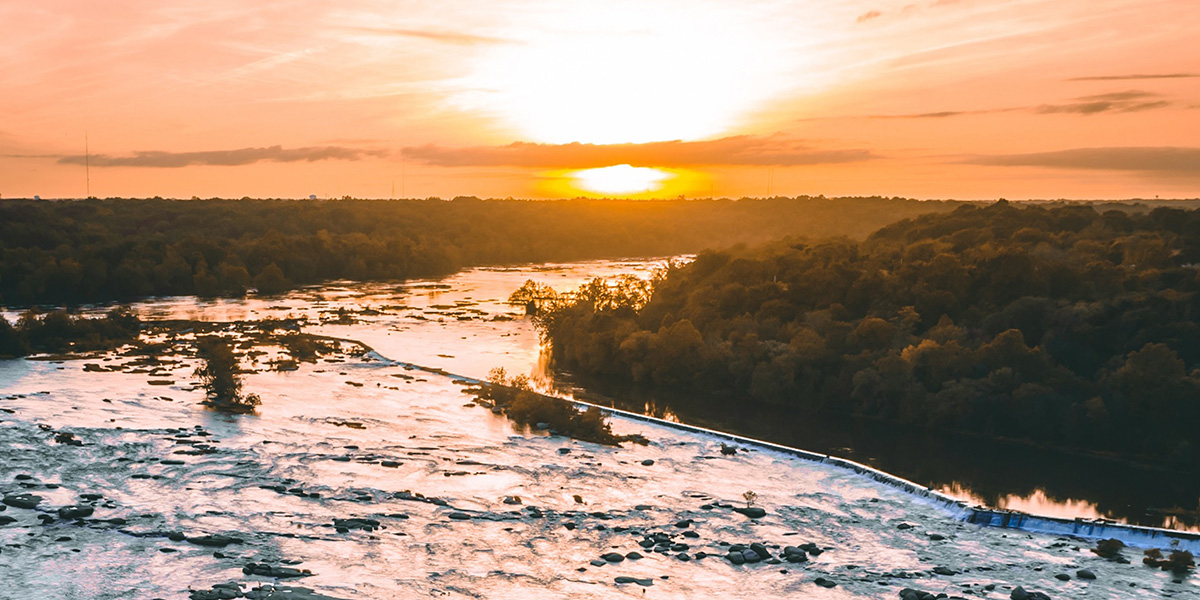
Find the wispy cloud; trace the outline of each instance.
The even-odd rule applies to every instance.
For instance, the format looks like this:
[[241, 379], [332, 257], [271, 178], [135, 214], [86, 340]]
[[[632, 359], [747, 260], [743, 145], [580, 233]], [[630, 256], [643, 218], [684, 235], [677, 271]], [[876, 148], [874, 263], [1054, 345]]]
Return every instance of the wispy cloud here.
[[357, 160], [368, 157], [386, 157], [390, 152], [383, 150], [353, 148], [334, 146], [306, 147], [287, 149], [277, 145], [269, 147], [190, 152], [144, 151], [135, 152], [132, 156], [117, 156], [102, 154], [90, 155], [70, 155], [59, 158], [58, 163], [80, 165], [90, 162], [91, 167], [128, 167], [177, 168], [200, 165], [209, 166], [238, 166], [264, 162], [311, 162], [327, 160]]
[[1044, 114], [1063, 113], [1072, 113], [1088, 115], [1104, 112], [1136, 112], [1167, 107], [1172, 104], [1166, 100], [1150, 100], [1150, 98], [1158, 98], [1162, 95], [1143, 91], [1131, 90], [1082, 97], [1071, 103], [1052, 105], [1042, 105], [1036, 108], [1036, 112]]
[[872, 10], [861, 14], [856, 18], [856, 23], [862, 23], [882, 16], [882, 12], [876, 10]]
[[1104, 81], [1137, 80], [1171, 79], [1192, 78], [1199, 78], [1200, 74], [1194, 73], [1165, 73], [1163, 74], [1134, 74], [1112, 75], [1088, 76], [1070, 78], [1065, 81]]
[[515, 43], [513, 40], [459, 32], [439, 30], [427, 30], [392, 28], [353, 27], [347, 30], [378, 35], [424, 39], [444, 43], [464, 45], [507, 44]]
[[944, 119], [956, 117], [1015, 112], [1030, 112], [1038, 114], [1074, 114], [1089, 115], [1107, 112], [1136, 112], [1164, 108], [1173, 106], [1172, 102], [1156, 98], [1162, 98], [1161, 94], [1136, 90], [1130, 90], [1079, 97], [1066, 103], [984, 109], [931, 111], [930, 112], [868, 115], [835, 117], [824, 117], [805, 120], [824, 120], [832, 118], [865, 119]]
[[1030, 166], [1069, 169], [1142, 172], [1163, 175], [1190, 176], [1200, 177], [1200, 148], [1180, 147], [1102, 147], [1098, 148], [1081, 148], [1047, 152], [997, 155], [974, 157], [964, 162], [974, 164], [1000, 166]]
[[519, 142], [502, 146], [485, 146], [454, 148], [430, 145], [403, 148], [405, 158], [432, 165], [451, 167], [474, 166], [498, 166], [540, 168], [591, 168], [622, 164], [653, 167], [680, 168], [710, 166], [756, 165], [763, 166], [795, 166], [855, 162], [880, 158], [866, 149], [819, 149], [797, 140], [786, 139], [779, 136], [735, 136], [715, 140], [690, 142], [680, 141], [604, 145], [575, 143], [554, 145]]
[[996, 109], [964, 110], [941, 111], [918, 113], [908, 113], [884, 115], [869, 115], [865, 118], [874, 119], [942, 119], [954, 117], [1009, 112], [1025, 110], [1024, 108], [1000, 108]]

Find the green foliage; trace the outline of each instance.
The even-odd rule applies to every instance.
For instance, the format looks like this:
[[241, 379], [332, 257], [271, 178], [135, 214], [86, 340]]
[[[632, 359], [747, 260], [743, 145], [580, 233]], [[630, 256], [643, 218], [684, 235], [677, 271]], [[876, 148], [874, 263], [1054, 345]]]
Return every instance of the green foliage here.
[[122, 308], [113, 308], [104, 317], [91, 318], [73, 315], [64, 309], [45, 312], [31, 309], [22, 314], [15, 326], [0, 316], [0, 357], [16, 357], [34, 353], [82, 352], [97, 350], [105, 350], [136, 341], [140, 332], [141, 324], [137, 316]]
[[544, 308], [551, 307], [559, 303], [560, 299], [556, 291], [549, 286], [532, 280], [527, 280], [523, 285], [512, 293], [506, 302], [511, 305], [524, 307], [527, 315], [538, 315]]
[[353, 200], [325, 201], [120, 199], [68, 201], [3, 200], [0, 204], [0, 305], [71, 304], [158, 295], [238, 296], [252, 286], [262, 294], [277, 294], [290, 288], [334, 279], [397, 280], [443, 276], [469, 266], [678, 254], [743, 242], [765, 241], [788, 234], [864, 236], [878, 227], [906, 216], [953, 209], [952, 203], [876, 198], [831, 199], [803, 197], [762, 200], [627, 201], [617, 200], [528, 201], [475, 199], [383, 201]]
[[521, 427], [532, 427], [538, 424], [545, 424], [556, 433], [577, 439], [607, 445], [618, 445], [626, 441], [646, 444], [646, 439], [639, 435], [615, 436], [602, 411], [595, 406], [581, 412], [570, 402], [534, 392], [530, 387], [528, 379], [524, 374], [509, 378], [503, 368], [495, 368], [489, 372], [488, 382], [470, 391], [476, 396], [476, 402], [504, 415]]
[[239, 376], [240, 370], [238, 359], [227, 340], [219, 336], [206, 336], [197, 341], [197, 355], [203, 360], [203, 364], [196, 369], [195, 374], [200, 380], [206, 391], [206, 400], [202, 403], [220, 412], [235, 413], [252, 413], [262, 402], [256, 394], [243, 394], [241, 389], [242, 383]]
[[701, 253], [690, 265], [673, 268], [649, 284], [646, 294], [614, 292], [619, 286], [592, 281], [535, 318], [558, 363], [577, 373], [727, 395], [732, 411], [741, 402], [777, 403], [815, 412], [846, 413], [910, 424], [1075, 446], [1151, 459], [1185, 467], [1200, 464], [1200, 236], [1200, 211], [1157, 209], [1145, 214], [1101, 213], [1088, 206], [1016, 207], [1003, 202], [982, 208], [963, 206], [948, 214], [926, 215], [887, 226], [863, 240], [782, 241], [767, 246]]

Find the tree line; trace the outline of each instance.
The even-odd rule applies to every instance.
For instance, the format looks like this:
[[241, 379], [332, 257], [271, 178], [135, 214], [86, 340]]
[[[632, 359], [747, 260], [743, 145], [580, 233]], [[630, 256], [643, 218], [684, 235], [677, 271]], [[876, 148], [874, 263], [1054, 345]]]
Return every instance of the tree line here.
[[109, 349], [137, 341], [142, 326], [138, 316], [122, 308], [115, 308], [108, 311], [105, 315], [91, 318], [72, 314], [65, 310], [42, 312], [35, 310], [26, 311], [12, 324], [0, 314], [0, 358], [20, 357], [35, 353], [83, 352]]
[[[1195, 468], [1200, 462], [1200, 213], [1160, 207], [1141, 214], [1082, 206], [1016, 206], [1001, 202], [984, 207], [964, 205], [948, 213], [919, 216], [883, 227], [864, 240], [787, 240], [762, 246], [705, 252], [688, 265], [672, 265], [652, 280], [592, 281], [575, 292], [539, 305], [535, 319], [558, 364], [581, 374], [718, 394], [735, 410], [740, 403], [775, 403], [815, 412], [844, 413], [914, 425], [1078, 447]], [[523, 292], [538, 291], [532, 282]]]
[[460, 198], [452, 200], [215, 200], [119, 199], [64, 201], [0, 200], [0, 306], [61, 305], [127, 300], [159, 295], [238, 296], [250, 289], [267, 294], [335, 279], [396, 280], [442, 276], [472, 266], [679, 254], [744, 242], [763, 242], [790, 234], [864, 236], [883, 225], [907, 216], [952, 209], [954, 204], [887, 198], [799, 198], [641, 201], [603, 200], [525, 201]]

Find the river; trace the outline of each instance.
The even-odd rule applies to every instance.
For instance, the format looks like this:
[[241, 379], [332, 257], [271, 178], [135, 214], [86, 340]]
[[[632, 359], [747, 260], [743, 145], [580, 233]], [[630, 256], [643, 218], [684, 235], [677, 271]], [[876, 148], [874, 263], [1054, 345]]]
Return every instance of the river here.
[[[528, 278], [567, 290], [594, 276], [653, 273], [656, 261], [615, 261], [468, 271], [437, 281], [378, 284], [335, 283], [274, 298], [149, 300], [132, 306], [146, 320], [245, 321], [304, 318], [306, 332], [362, 342], [374, 353], [345, 352], [283, 372], [271, 367], [276, 349], [250, 353], [244, 387], [264, 400], [256, 415], [226, 416], [202, 408], [186, 333], [152, 339], [174, 349], [153, 361], [117, 352], [74, 360], [0, 360], [0, 492], [10, 499], [28, 493], [40, 500], [33, 509], [14, 499], [0, 517], [0, 598], [215, 598], [267, 584], [257, 595], [283, 598], [499, 598], [726, 597], [895, 598], [903, 588], [966, 596], [1007, 598], [1017, 584], [1059, 598], [1200, 597], [1196, 581], [1140, 565], [1141, 549], [1124, 550], [1133, 565], [1104, 560], [1089, 551], [1090, 541], [969, 525], [945, 507], [841, 469], [748, 444], [729, 456], [719, 438], [625, 418], [611, 419], [616, 433], [641, 433], [651, 444], [609, 448], [534, 431], [518, 431], [505, 419], [468, 403], [462, 379], [411, 367], [415, 364], [478, 379], [495, 367], [534, 376], [540, 385], [655, 415], [852, 458], [964, 499], [1064, 516], [1104, 516], [1143, 524], [1195, 526], [1144, 513], [1143, 507], [1196, 500], [1130, 465], [1106, 465], [1102, 482], [1077, 472], [1080, 458], [1010, 446], [983, 446], [950, 438], [911, 444], [871, 423], [813, 424], [792, 415], [725, 415], [704, 403], [574, 387], [568, 376], [548, 372], [532, 323], [502, 301]], [[784, 546], [809, 544], [804, 563], [732, 565], [725, 557], [733, 545], [755, 542], [780, 559]], [[766, 513], [756, 519], [736, 511], [750, 506]]]

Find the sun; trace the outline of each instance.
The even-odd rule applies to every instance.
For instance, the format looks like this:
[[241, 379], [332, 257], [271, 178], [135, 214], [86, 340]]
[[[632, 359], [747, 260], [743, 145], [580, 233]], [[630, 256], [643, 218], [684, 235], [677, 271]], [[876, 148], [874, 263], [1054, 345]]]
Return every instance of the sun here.
[[472, 91], [458, 97], [473, 109], [494, 114], [524, 139], [546, 143], [580, 142], [601, 144], [700, 139], [726, 133], [781, 88], [780, 78], [771, 75], [769, 36], [758, 34], [735, 13], [680, 4], [611, 1], [607, 2], [557, 2], [526, 25], [519, 43], [496, 45], [478, 59], [473, 74], [461, 82]]
[[572, 175], [573, 185], [579, 189], [606, 195], [623, 196], [642, 194], [659, 191], [664, 188], [664, 182], [672, 178], [672, 174], [659, 169], [643, 167], [634, 167], [626, 164], [575, 171]]

